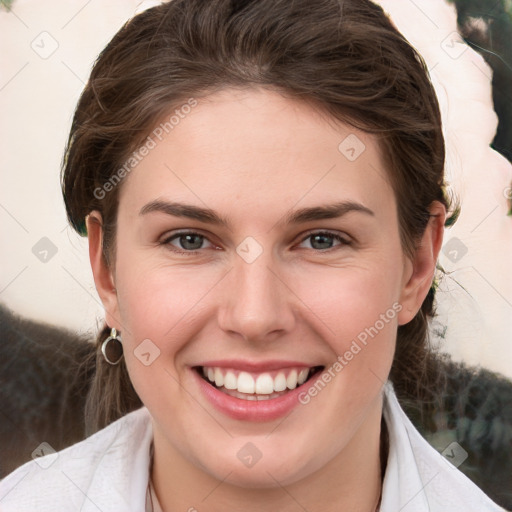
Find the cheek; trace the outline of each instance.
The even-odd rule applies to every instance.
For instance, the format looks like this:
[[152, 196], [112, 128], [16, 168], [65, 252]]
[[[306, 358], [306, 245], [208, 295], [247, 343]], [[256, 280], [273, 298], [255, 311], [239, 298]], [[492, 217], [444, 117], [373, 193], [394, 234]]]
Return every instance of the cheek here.
[[186, 275], [175, 268], [159, 268], [143, 262], [125, 259], [119, 262], [117, 275], [119, 279], [118, 301], [121, 320], [126, 329], [122, 337], [126, 364], [132, 384], [146, 406], [156, 410], [173, 397], [180, 394], [180, 375], [175, 371], [181, 366], [178, 362], [182, 351], [194, 337], [201, 326], [197, 318], [201, 311], [200, 302], [205, 292], [205, 279], [201, 288], [199, 276]]
[[[301, 278], [296, 280], [298, 284], [295, 288], [305, 305], [320, 316], [335, 338], [344, 337], [355, 337], [360, 331], [372, 326], [384, 315], [386, 319], [385, 325], [396, 322], [398, 317], [398, 310], [402, 308], [397, 305], [400, 297], [400, 276], [398, 268], [380, 265], [371, 266], [353, 266], [349, 268], [322, 268], [301, 273]], [[383, 328], [379, 321], [380, 331]]]
[[122, 320], [131, 332], [131, 341], [135, 344], [140, 337], [158, 340], [165, 338], [180, 340], [179, 332], [193, 321], [196, 309], [200, 310], [200, 302], [206, 291], [215, 281], [197, 273], [184, 272], [171, 268], [146, 267], [140, 264], [126, 265], [118, 272], [119, 280], [122, 284], [118, 289], [118, 295], [119, 309]]
[[[195, 340], [201, 338], [201, 332], [214, 317], [211, 298], [214, 294], [210, 294], [218, 284], [226, 269], [200, 268], [188, 266], [171, 265], [153, 257], [146, 257], [142, 251], [126, 251], [126, 256], [118, 258], [116, 273], [118, 280], [118, 303], [121, 320], [127, 331], [122, 337], [126, 355], [125, 359], [131, 379], [138, 393], [148, 402], [153, 395], [155, 389], [160, 389], [164, 381], [168, 393], [179, 393], [175, 379], [181, 380], [186, 351], [193, 347]], [[140, 357], [143, 347], [148, 347], [150, 353], [155, 352], [159, 357], [149, 366], [142, 365]]]
[[395, 348], [399, 314], [403, 307], [398, 303], [400, 295], [400, 280], [399, 269], [383, 264], [336, 269], [319, 269], [315, 272], [310, 270], [302, 279], [297, 294], [316, 317], [315, 323], [322, 339], [328, 342], [333, 353], [333, 361], [336, 357], [342, 368], [338, 365], [336, 374], [344, 373], [342, 380], [361, 383], [362, 387], [369, 377], [377, 382], [372, 373], [385, 382], [391, 365]]

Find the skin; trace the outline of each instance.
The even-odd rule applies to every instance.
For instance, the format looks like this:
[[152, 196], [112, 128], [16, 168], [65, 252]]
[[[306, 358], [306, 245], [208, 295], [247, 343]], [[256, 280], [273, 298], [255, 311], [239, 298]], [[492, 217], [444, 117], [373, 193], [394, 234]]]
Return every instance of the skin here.
[[[445, 209], [438, 201], [431, 204], [431, 218], [414, 258], [406, 258], [400, 244], [396, 203], [375, 138], [324, 116], [310, 105], [263, 89], [225, 90], [200, 100], [197, 106], [146, 156], [122, 183], [118, 216], [116, 265], [109, 269], [101, 256], [101, 213], [94, 211], [87, 219], [91, 264], [97, 289], [105, 307], [108, 324], [122, 333], [124, 356], [133, 385], [153, 417], [155, 456], [152, 477], [163, 510], [219, 511], [229, 509], [299, 511], [374, 511], [381, 487], [379, 448], [383, 385], [390, 371], [398, 326], [409, 322], [419, 310], [431, 284], [442, 239]], [[364, 329], [371, 326], [397, 302], [402, 308], [308, 405], [299, 405], [284, 419], [262, 422], [239, 421], [221, 414], [204, 398], [192, 376], [191, 367], [207, 360], [236, 358], [254, 361], [293, 360], [329, 367]], [[230, 221], [229, 228], [156, 212], [140, 215], [141, 207], [156, 200], [183, 202], [212, 209]], [[339, 217], [291, 225], [284, 222], [285, 215], [300, 208], [323, 205], [347, 200], [360, 203], [373, 211], [373, 216], [356, 210]], [[149, 339], [160, 349], [160, 356], [149, 366], [142, 365], [133, 352], [143, 339]], [[350, 133], [356, 135], [367, 147], [355, 161], [350, 161], [337, 148]], [[235, 250], [246, 237], [254, 237], [264, 252], [249, 264]], [[179, 238], [162, 243], [178, 230], [192, 231], [206, 237], [195, 242], [196, 254], [178, 254], [188, 248]], [[251, 469], [240, 462], [236, 453], [249, 441], [263, 454]], [[329, 236], [324, 247], [310, 234], [327, 230], [351, 242], [347, 245]]]

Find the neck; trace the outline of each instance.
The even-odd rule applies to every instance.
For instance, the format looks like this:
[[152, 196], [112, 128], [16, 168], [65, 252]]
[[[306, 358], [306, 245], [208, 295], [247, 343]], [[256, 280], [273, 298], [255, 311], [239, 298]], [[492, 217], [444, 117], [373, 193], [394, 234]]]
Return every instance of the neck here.
[[242, 509], [246, 512], [258, 512], [265, 509], [275, 509], [285, 512], [294, 512], [303, 510], [329, 512], [348, 510], [355, 512], [373, 512], [378, 510], [388, 449], [387, 431], [380, 407], [377, 415], [367, 419], [347, 446], [319, 470], [291, 484], [284, 486], [269, 476], [269, 486], [265, 488], [247, 488], [230, 484], [229, 475], [222, 481], [215, 478], [188, 461], [161, 436], [159, 430], [155, 429], [155, 453], [151, 476], [157, 497], [163, 510], [184, 510], [192, 512], [220, 512], [229, 509]]

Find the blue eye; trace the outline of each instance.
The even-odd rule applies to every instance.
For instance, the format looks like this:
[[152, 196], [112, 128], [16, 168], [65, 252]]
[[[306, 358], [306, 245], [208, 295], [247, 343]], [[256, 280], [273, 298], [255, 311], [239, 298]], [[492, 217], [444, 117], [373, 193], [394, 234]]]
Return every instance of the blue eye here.
[[345, 238], [337, 234], [328, 232], [315, 232], [307, 235], [302, 241], [303, 244], [307, 240], [311, 240], [311, 247], [320, 251], [328, 250], [333, 248], [333, 240], [340, 242], [338, 245], [349, 245], [352, 243]]
[[[162, 242], [163, 245], [170, 245], [177, 248], [172, 250], [176, 252], [194, 254], [197, 250], [201, 249], [204, 241], [207, 240], [204, 236], [194, 232], [184, 232], [173, 235]], [[171, 242], [178, 241], [179, 245], [178, 247]]]
[[[200, 250], [206, 248], [202, 245], [207, 241], [213, 247], [206, 237], [196, 232], [182, 232], [170, 236], [162, 241], [161, 244], [169, 247], [174, 252], [181, 254], [185, 254], [189, 255], [198, 254]], [[309, 233], [306, 237], [302, 239], [301, 245], [308, 240], [310, 240], [310, 248], [317, 252], [323, 252], [338, 246], [350, 246], [352, 241], [337, 234], [323, 231]], [[337, 246], [333, 243], [337, 241]]]

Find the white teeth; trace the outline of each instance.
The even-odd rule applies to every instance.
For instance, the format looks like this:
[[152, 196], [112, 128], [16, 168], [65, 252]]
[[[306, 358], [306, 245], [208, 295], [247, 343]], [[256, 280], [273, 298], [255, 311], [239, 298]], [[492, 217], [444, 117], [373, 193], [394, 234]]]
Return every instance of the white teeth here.
[[237, 378], [235, 374], [231, 371], [228, 371], [225, 376], [224, 379], [224, 386], [226, 389], [233, 390], [237, 389]]
[[238, 383], [237, 387], [238, 391], [243, 393], [252, 394], [255, 392], [255, 385], [254, 378], [249, 373], [245, 372], [241, 372], [238, 377]]
[[276, 377], [274, 380], [274, 391], [279, 392], [286, 390], [287, 386], [287, 382], [284, 373], [280, 372]]
[[224, 385], [224, 378], [221, 370], [219, 369], [221, 368], [215, 368], [214, 376], [215, 378], [215, 383], [217, 387], [220, 387]]
[[223, 387], [223, 392], [227, 394], [236, 398], [252, 401], [256, 401], [267, 400], [280, 397], [284, 393], [273, 393], [269, 395], [248, 394], [239, 392], [238, 390], [227, 390]]
[[296, 370], [292, 370], [288, 376], [287, 379], [287, 387], [291, 390], [297, 387], [297, 377], [298, 375]]
[[254, 378], [253, 375], [247, 372], [240, 372], [237, 376], [235, 371], [223, 369], [218, 367], [203, 367], [202, 372], [205, 377], [219, 388], [231, 391], [235, 393], [240, 393], [244, 395], [255, 395], [248, 400], [264, 400], [270, 398], [275, 398], [276, 394], [284, 392], [288, 389], [291, 390], [301, 385], [307, 380], [310, 370], [306, 368], [299, 370], [293, 369], [286, 375], [285, 371], [280, 371], [273, 379], [271, 373], [263, 373]]
[[309, 372], [309, 370], [308, 369], [304, 369], [299, 372], [297, 380], [298, 385], [302, 385], [306, 380], [308, 376]]
[[255, 393], [264, 395], [268, 395], [274, 392], [274, 382], [272, 378], [269, 374], [265, 373], [258, 376], [255, 385]]

